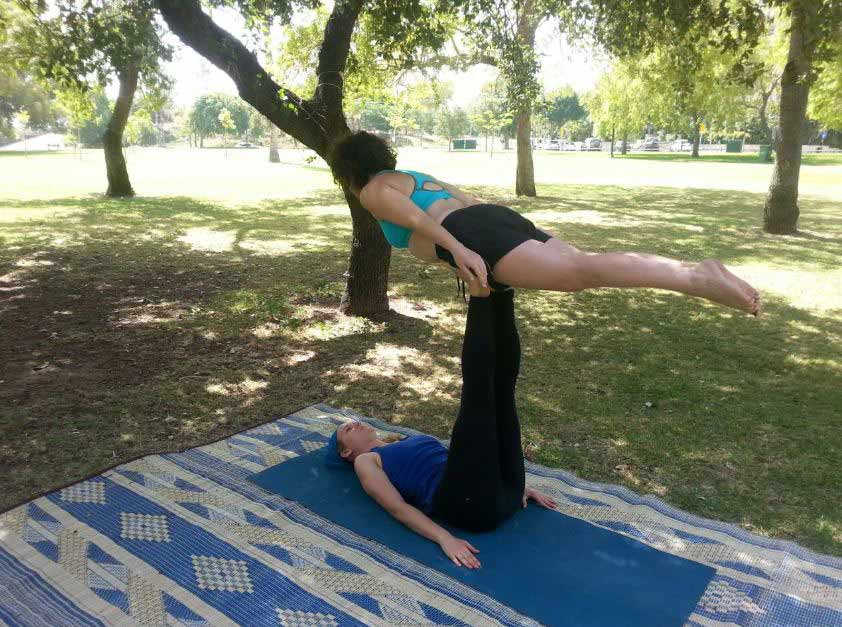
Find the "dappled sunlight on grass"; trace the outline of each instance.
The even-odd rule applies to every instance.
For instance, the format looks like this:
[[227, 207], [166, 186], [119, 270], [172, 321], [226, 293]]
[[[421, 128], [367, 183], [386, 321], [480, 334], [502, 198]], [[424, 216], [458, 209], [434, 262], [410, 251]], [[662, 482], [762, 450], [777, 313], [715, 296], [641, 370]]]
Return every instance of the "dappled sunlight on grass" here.
[[644, 221], [633, 217], [625, 216], [615, 216], [595, 210], [572, 210], [567, 212], [546, 210], [537, 210], [535, 211], [527, 211], [523, 215], [536, 222], [549, 223], [572, 223], [586, 225], [594, 225], [615, 226], [628, 228], [643, 225]]
[[770, 293], [786, 300], [789, 306], [823, 312], [842, 321], [842, 269], [831, 271], [816, 270], [805, 272], [804, 269], [783, 268], [766, 265], [752, 264], [728, 266], [732, 271], [751, 283], [762, 293]]
[[305, 340], [314, 341], [325, 341], [365, 333], [375, 333], [383, 331], [383, 324], [362, 318], [343, 316], [333, 309], [302, 306], [299, 310], [305, 322], [297, 334]]
[[247, 250], [254, 254], [273, 256], [277, 255], [288, 254], [303, 250], [318, 250], [331, 244], [330, 240], [310, 235], [299, 238], [268, 240], [257, 240], [251, 239], [243, 240], [238, 244], [240, 248]]
[[838, 370], [842, 375], [842, 362], [837, 359], [831, 359], [827, 358], [821, 359], [812, 358], [796, 354], [791, 354], [786, 357], [787, 361], [799, 366], [805, 367], [809, 366], [824, 369]]
[[158, 303], [141, 305], [137, 307], [129, 307], [116, 311], [112, 322], [116, 326], [159, 324], [180, 320], [191, 313], [188, 309], [175, 302], [164, 302]]
[[[255, 168], [241, 154], [228, 170], [212, 170], [217, 154], [196, 156], [206, 172], [190, 171], [178, 186], [150, 168], [140, 173], [145, 189], [169, 190], [167, 196], [114, 201], [78, 193], [75, 180], [33, 196], [33, 186], [0, 203], [0, 332], [14, 341], [0, 346], [0, 402], [13, 413], [2, 425], [0, 463], [8, 465], [10, 500], [143, 453], [196, 445], [319, 400], [447, 438], [458, 408], [460, 385], [459, 359], [467, 305], [455, 296], [454, 275], [444, 266], [422, 266], [405, 251], [394, 251], [390, 268], [390, 314], [375, 322], [338, 314], [352, 225], [342, 197], [324, 170], [288, 166]], [[531, 461], [560, 466], [587, 478], [622, 484], [693, 512], [793, 538], [816, 549], [840, 554], [840, 505], [834, 497], [839, 446], [838, 407], [842, 405], [842, 279], [842, 205], [827, 196], [836, 166], [821, 166], [821, 185], [803, 187], [801, 232], [796, 236], [769, 236], [759, 229], [768, 167], [756, 164], [615, 163], [599, 155], [538, 155], [539, 198], [515, 198], [506, 184], [513, 172], [511, 156], [418, 154], [401, 154], [401, 166], [443, 173], [489, 202], [507, 203], [582, 250], [654, 253], [695, 261], [714, 256], [762, 289], [767, 312], [757, 319], [701, 301], [658, 290], [600, 290], [571, 294], [517, 292], [516, 305], [523, 352], [518, 398], [525, 451]], [[711, 175], [724, 189], [700, 189]]]
[[210, 394], [232, 397], [250, 396], [266, 389], [269, 384], [265, 381], [255, 380], [247, 377], [242, 381], [238, 383], [226, 382], [213, 383], [206, 386], [205, 390]]
[[193, 250], [215, 252], [224, 252], [231, 251], [237, 238], [237, 231], [231, 231], [223, 232], [197, 228], [190, 230], [175, 239], [186, 244]]

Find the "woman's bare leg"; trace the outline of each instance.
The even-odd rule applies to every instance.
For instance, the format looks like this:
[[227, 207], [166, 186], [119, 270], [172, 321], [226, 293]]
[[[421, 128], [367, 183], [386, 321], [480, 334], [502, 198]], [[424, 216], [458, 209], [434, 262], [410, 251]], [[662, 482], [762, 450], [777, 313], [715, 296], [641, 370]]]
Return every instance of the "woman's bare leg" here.
[[759, 295], [754, 288], [728, 271], [720, 262], [711, 259], [698, 263], [687, 263], [659, 256], [635, 253], [585, 253], [553, 237], [544, 243], [534, 240], [527, 241], [504, 256], [493, 268], [495, 280], [517, 288], [538, 289], [561, 291], [575, 291], [603, 287], [636, 288], [661, 288], [703, 298], [750, 313], [759, 313]]

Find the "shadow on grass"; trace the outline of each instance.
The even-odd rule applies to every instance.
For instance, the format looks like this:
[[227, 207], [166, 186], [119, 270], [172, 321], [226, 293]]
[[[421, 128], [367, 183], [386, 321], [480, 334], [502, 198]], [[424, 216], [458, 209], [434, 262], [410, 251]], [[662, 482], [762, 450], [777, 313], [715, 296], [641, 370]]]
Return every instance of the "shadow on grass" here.
[[542, 186], [540, 197], [532, 199], [510, 199], [510, 205], [550, 232], [584, 250], [649, 252], [686, 260], [699, 260], [706, 257], [717, 257], [730, 264], [753, 263], [768, 263], [776, 265], [798, 265], [806, 263], [830, 270], [839, 268], [838, 258], [842, 236], [838, 218], [839, 204], [828, 200], [801, 198], [802, 225], [806, 230], [798, 236], [777, 236], [764, 233], [761, 227], [764, 195], [745, 192], [693, 189], [637, 188], [590, 186]]
[[[403, 252], [393, 255], [390, 298], [400, 313], [380, 323], [337, 315], [351, 226], [335, 191], [296, 200], [230, 208], [183, 198], [0, 203], [6, 209], [38, 213], [42, 206], [67, 212], [27, 221], [5, 219], [0, 231], [11, 245], [0, 248], [0, 336], [11, 339], [0, 347], [0, 460], [8, 479], [0, 507], [133, 456], [190, 446], [284, 414], [318, 400], [448, 438], [461, 391], [458, 360], [466, 306], [452, 298], [452, 276], [441, 268], [429, 271]], [[570, 295], [521, 292], [517, 303], [524, 355], [518, 394], [525, 450], [532, 460], [657, 495], [686, 510], [799, 542], [817, 550], [842, 555], [842, 505], [835, 496], [840, 436], [836, 414], [842, 403], [842, 310], [830, 310], [821, 315], [769, 298], [765, 317], [755, 319], [666, 292], [605, 290]], [[753, 236], [756, 194], [574, 186], [551, 188], [552, 196], [515, 204], [584, 248], [636, 250], [691, 257], [719, 256], [729, 263], [747, 261], [830, 268], [840, 252], [838, 220], [832, 221], [833, 204], [810, 200], [806, 210], [828, 239]], [[198, 229], [210, 234], [207, 247], [185, 235]]]

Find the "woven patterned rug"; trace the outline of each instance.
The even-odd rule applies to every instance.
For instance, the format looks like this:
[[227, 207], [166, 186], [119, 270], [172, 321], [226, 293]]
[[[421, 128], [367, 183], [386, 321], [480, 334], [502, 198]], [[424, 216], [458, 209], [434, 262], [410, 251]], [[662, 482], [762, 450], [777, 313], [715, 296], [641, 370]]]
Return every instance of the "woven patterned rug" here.
[[[321, 448], [336, 425], [349, 418], [366, 420], [383, 432], [414, 433], [379, 421], [319, 404], [221, 441], [181, 453], [145, 457], [0, 514], [0, 624], [61, 626], [68, 625], [282, 625], [290, 627], [325, 627], [335, 625], [535, 625], [535, 621], [446, 576], [316, 516], [299, 505], [266, 492], [246, 480], [248, 476], [304, 452]], [[621, 487], [584, 482], [568, 473], [529, 464], [528, 483], [554, 496], [562, 512], [632, 537], [661, 550], [710, 565], [718, 571], [686, 625], [842, 625], [842, 559], [814, 554], [792, 543], [760, 538], [730, 525], [707, 520], [671, 508], [654, 497], [641, 497]]]

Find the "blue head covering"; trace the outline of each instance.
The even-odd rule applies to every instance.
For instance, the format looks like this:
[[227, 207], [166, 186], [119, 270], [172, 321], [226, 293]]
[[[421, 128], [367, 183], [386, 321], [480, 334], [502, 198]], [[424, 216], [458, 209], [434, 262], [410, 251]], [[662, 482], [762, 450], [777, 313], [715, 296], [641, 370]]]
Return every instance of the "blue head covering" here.
[[338, 436], [338, 430], [333, 433], [324, 449], [324, 453], [325, 465], [336, 468], [347, 468], [350, 464], [342, 458], [339, 453]]

